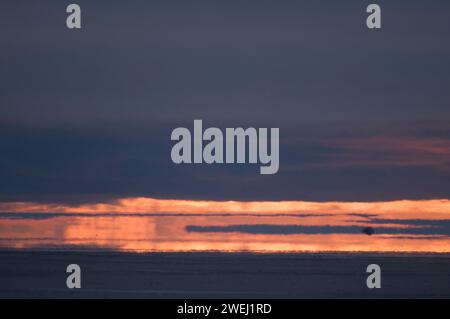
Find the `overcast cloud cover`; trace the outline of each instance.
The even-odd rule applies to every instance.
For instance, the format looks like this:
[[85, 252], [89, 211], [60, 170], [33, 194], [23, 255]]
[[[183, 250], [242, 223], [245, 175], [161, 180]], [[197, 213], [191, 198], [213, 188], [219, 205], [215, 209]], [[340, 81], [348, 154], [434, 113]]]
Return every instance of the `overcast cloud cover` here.
[[[75, 31], [65, 28], [65, 1], [5, 1], [0, 12], [0, 200], [67, 201], [79, 202], [128, 196], [201, 199], [279, 200], [286, 199], [327, 201], [448, 198], [450, 194], [450, 28], [449, 1], [377, 1], [383, 9], [382, 30], [370, 31], [365, 27], [365, 8], [369, 1], [223, 1], [81, 1], [83, 29]], [[203, 119], [205, 127], [280, 127], [280, 172], [271, 176], [259, 176], [257, 165], [177, 166], [170, 160], [170, 132], [178, 126], [192, 127], [194, 119]]]

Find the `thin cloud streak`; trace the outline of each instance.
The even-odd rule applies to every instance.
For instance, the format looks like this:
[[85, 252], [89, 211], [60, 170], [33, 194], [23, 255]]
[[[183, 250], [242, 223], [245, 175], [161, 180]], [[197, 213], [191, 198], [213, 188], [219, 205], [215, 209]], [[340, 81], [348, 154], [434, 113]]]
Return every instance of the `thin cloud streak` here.
[[290, 165], [289, 169], [293, 170], [304, 169], [355, 167], [364, 167], [368, 168], [373, 167], [429, 167], [448, 172], [450, 169], [450, 139], [443, 138], [408, 137], [400, 136], [376, 136], [353, 137], [343, 138], [325, 138], [314, 140], [290, 140], [286, 141], [286, 146], [293, 147], [299, 143], [313, 143], [318, 146], [335, 150], [335, 152], [330, 152], [322, 163], [309, 163], [301, 165]]

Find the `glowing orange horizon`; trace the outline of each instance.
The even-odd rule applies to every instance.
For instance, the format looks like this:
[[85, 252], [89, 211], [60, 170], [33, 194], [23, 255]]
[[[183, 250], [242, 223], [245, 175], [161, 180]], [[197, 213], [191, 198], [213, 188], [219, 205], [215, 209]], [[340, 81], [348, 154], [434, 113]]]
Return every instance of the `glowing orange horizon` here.
[[417, 218], [424, 216], [429, 219], [446, 219], [450, 217], [450, 200], [446, 199], [422, 200], [404, 200], [373, 202], [336, 202], [278, 201], [214, 201], [192, 200], [161, 199], [142, 197], [118, 199], [110, 202], [103, 202], [91, 204], [69, 205], [65, 204], [49, 203], [18, 202], [0, 203], [0, 211], [9, 212], [18, 212], [43, 213], [47, 212], [70, 213], [171, 213], [185, 214], [232, 213], [262, 213], [266, 214], [297, 213], [321, 214], [326, 213], [339, 214], [356, 213], [360, 214], [373, 213], [387, 217], [392, 214], [399, 218]]
[[[354, 202], [256, 201], [249, 202], [221, 201], [170, 200], [140, 197], [119, 199], [114, 201], [90, 204], [70, 205], [51, 203], [44, 204], [27, 202], [0, 203], [0, 211], [9, 212], [50, 213], [54, 212], [67, 213], [66, 217], [35, 219], [6, 217], [1, 220], [0, 247], [26, 248], [58, 245], [72, 247], [95, 247], [112, 249], [122, 251], [199, 251], [210, 250], [231, 251], [277, 252], [308, 251], [314, 252], [333, 251], [431, 252], [450, 253], [450, 242], [448, 236], [383, 235], [347, 234], [254, 234], [234, 232], [229, 233], [213, 232], [202, 233], [186, 231], [189, 225], [212, 226], [222, 226], [243, 224], [250, 225], [267, 224], [271, 225], [336, 226], [354, 226], [363, 227], [371, 225], [369, 220], [363, 216], [348, 216], [348, 214], [373, 214], [387, 221], [377, 226], [384, 227], [406, 228], [414, 226], [397, 224], [396, 220], [405, 219], [450, 220], [450, 200], [405, 200], [378, 202]], [[69, 213], [100, 214], [96, 217], [72, 215]], [[143, 214], [161, 214], [161, 216], [139, 216], [132, 213]], [[294, 213], [307, 214], [300, 219], [296, 216], [288, 215]], [[264, 218], [256, 218], [251, 214], [264, 214]], [[112, 212], [111, 216], [100, 215]], [[220, 213], [231, 214], [221, 217]], [[121, 215], [130, 212], [129, 216]]]

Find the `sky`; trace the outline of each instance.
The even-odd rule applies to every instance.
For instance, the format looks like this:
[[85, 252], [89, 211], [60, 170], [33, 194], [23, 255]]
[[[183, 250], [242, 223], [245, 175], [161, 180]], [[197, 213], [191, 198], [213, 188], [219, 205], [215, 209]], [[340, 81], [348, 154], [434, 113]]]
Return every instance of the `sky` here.
[[13, 203], [0, 203], [0, 249], [70, 250], [144, 252], [214, 251], [272, 253], [317, 252], [450, 253], [450, 200], [410, 200], [371, 203], [349, 202], [258, 201], [254, 202], [171, 200], [143, 198], [127, 198], [112, 202], [80, 205]]
[[[450, 194], [450, 27], [449, 1], [376, 1], [382, 7], [382, 30], [368, 30], [365, 24], [367, 1], [268, 1], [264, 0], [170, 1], [77, 1], [82, 10], [82, 30], [68, 30], [65, 25], [65, 1], [4, 1], [0, 16], [0, 202], [55, 203], [69, 205], [107, 203], [118, 199], [139, 197], [176, 200], [359, 202], [448, 199]], [[192, 129], [194, 119], [202, 119], [205, 127], [280, 127], [280, 170], [276, 175], [261, 176], [256, 165], [175, 165], [170, 158], [170, 132], [180, 125]]]

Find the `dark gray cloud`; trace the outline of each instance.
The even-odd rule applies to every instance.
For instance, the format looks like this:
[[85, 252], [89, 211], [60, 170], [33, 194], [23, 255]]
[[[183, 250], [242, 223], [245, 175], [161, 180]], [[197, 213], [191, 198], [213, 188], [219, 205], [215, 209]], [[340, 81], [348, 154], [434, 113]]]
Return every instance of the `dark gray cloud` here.
[[[346, 226], [339, 226], [321, 225], [317, 226], [297, 225], [274, 225], [266, 224], [246, 225], [211, 226], [206, 226], [188, 225], [185, 230], [189, 232], [214, 233], [229, 233], [234, 232], [252, 234], [280, 234], [284, 235], [307, 234], [358, 234], [362, 233], [363, 227], [354, 225]], [[446, 221], [433, 221], [433, 223], [426, 223], [429, 221], [422, 221], [423, 227], [413, 227], [416, 223], [407, 228], [393, 227], [384, 227], [382, 226], [374, 228], [375, 235], [441, 235], [450, 236], [450, 221]], [[429, 226], [433, 224], [436, 226]]]
[[448, 39], [450, 25], [448, 1], [379, 1], [383, 9], [383, 30], [372, 32], [365, 27], [365, 3], [358, 1], [245, 1], [183, 1], [108, 1], [78, 1], [83, 10], [83, 30], [71, 31], [65, 28], [65, 4], [58, 1], [41, 1], [37, 3], [19, 0], [5, 4], [0, 15], [2, 46], [0, 56], [3, 61], [0, 72], [2, 119], [12, 121], [55, 122], [82, 122], [109, 119], [124, 121], [163, 119], [183, 120], [198, 117], [211, 120], [268, 121], [274, 124], [372, 120], [414, 120], [426, 118], [449, 118], [450, 46]]
[[[389, 148], [373, 150], [345, 146], [347, 137], [363, 139], [375, 136], [449, 140], [450, 64], [450, 3], [446, 1], [379, 1], [383, 10], [383, 30], [369, 31], [365, 26], [365, 3], [356, 0], [340, 1], [195, 0], [191, 1], [77, 1], [82, 7], [83, 30], [71, 31], [65, 28], [65, 2], [46, 0], [35, 2], [19, 0], [4, 3], [0, 12], [0, 145], [0, 200], [86, 201], [128, 196], [149, 196], [169, 198], [239, 199], [376, 200], [407, 198], [448, 198], [450, 191], [447, 155], [400, 151]], [[205, 125], [223, 127], [251, 126], [280, 127], [282, 141], [280, 172], [274, 176], [260, 176], [255, 166], [174, 166], [170, 160], [170, 130], [181, 125], [190, 126], [195, 118], [205, 119]], [[329, 141], [331, 137], [343, 139], [336, 144]], [[416, 157], [425, 162], [411, 164]]]
[[[104, 124], [91, 126], [58, 127], [20, 126], [0, 126], [0, 145], [1, 149], [0, 166], [0, 200], [67, 201], [96, 201], [128, 196], [145, 196], [165, 198], [205, 199], [276, 200], [373, 200], [433, 198], [448, 198], [450, 190], [450, 171], [441, 167], [442, 154], [419, 154], [409, 160], [410, 153], [399, 150], [402, 161], [392, 163], [382, 144], [378, 144], [381, 148], [371, 153], [375, 160], [357, 162], [362, 151], [353, 148], [349, 149], [344, 145], [328, 147], [325, 142], [330, 138], [349, 137], [348, 132], [329, 132], [328, 136], [323, 133], [318, 138], [314, 132], [307, 134], [313, 138], [293, 143], [283, 141], [306, 133], [287, 130], [286, 134], [282, 134], [280, 166], [279, 174], [269, 176], [259, 175], [259, 165], [174, 165], [170, 158], [171, 141], [169, 125], [158, 124], [153, 126], [125, 126]], [[358, 137], [367, 133], [356, 130], [352, 133]], [[419, 161], [422, 156], [428, 160], [423, 164]], [[180, 123], [190, 128], [190, 123]]]

